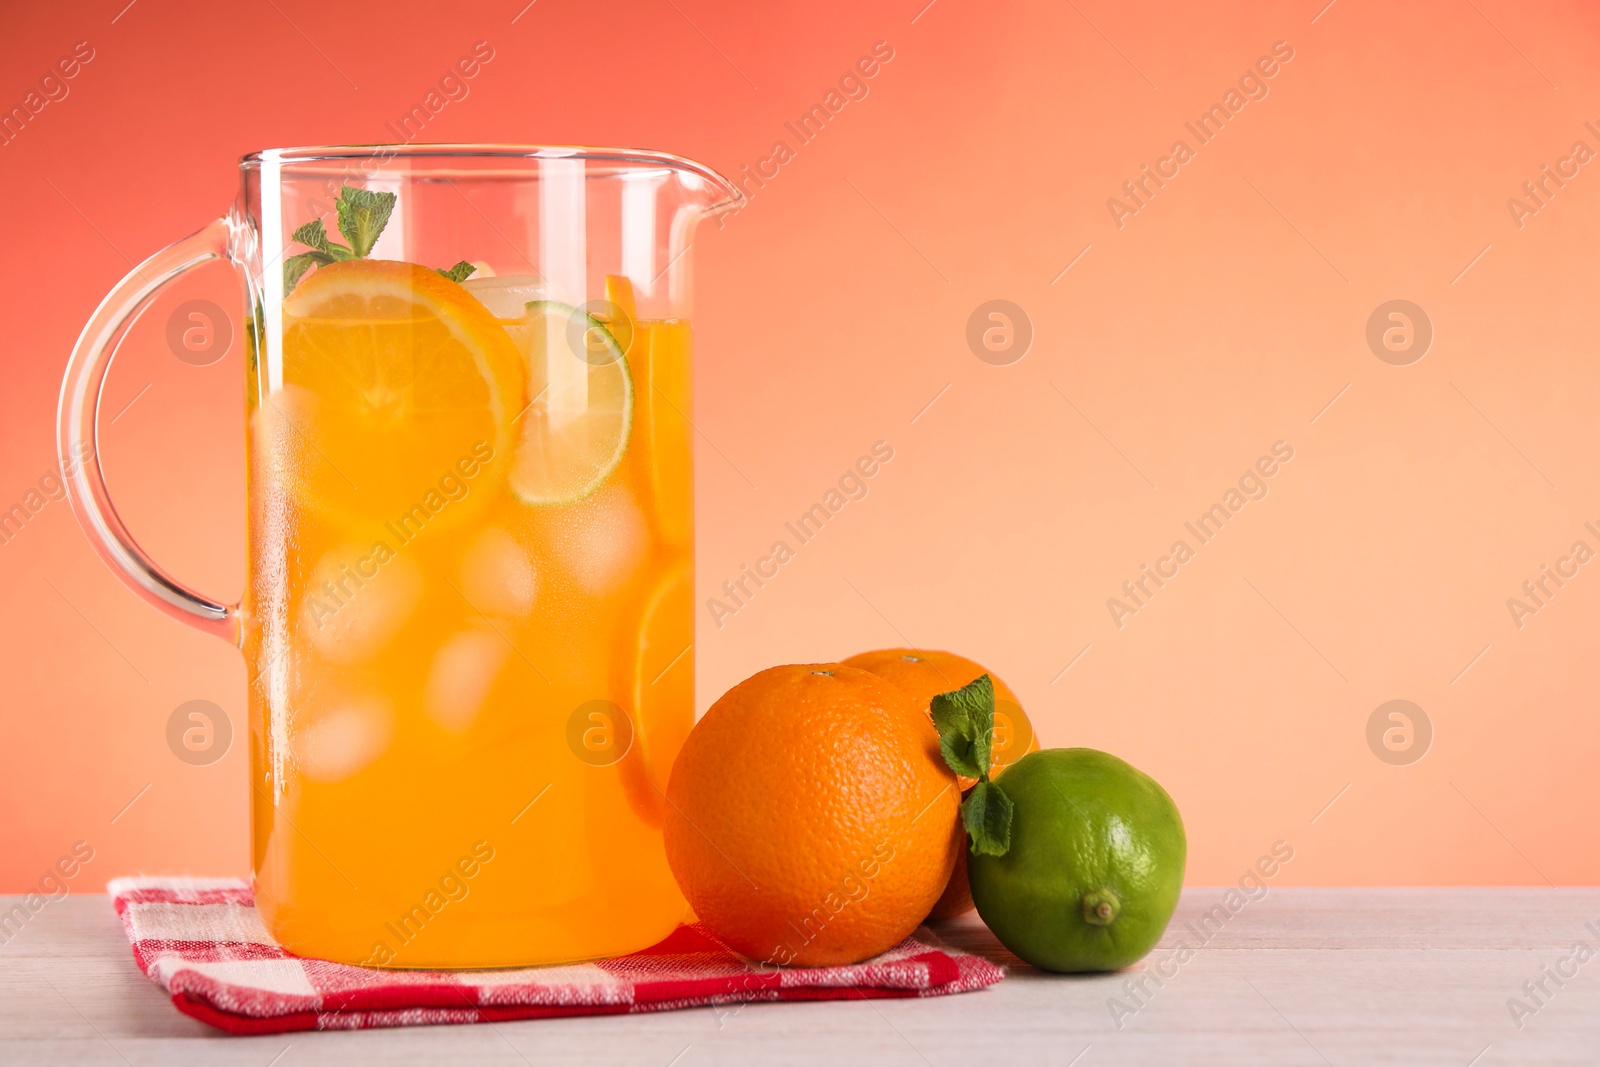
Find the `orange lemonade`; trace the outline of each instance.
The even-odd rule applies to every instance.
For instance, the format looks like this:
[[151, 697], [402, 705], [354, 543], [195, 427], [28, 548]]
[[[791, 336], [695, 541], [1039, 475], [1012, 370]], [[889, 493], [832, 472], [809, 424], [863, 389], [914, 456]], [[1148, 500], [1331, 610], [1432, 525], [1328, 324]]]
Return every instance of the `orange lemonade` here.
[[674, 757], [693, 723], [692, 509], [688, 322], [634, 320], [627, 281], [607, 279], [607, 312], [593, 314], [546, 299], [538, 277], [452, 278], [415, 264], [357, 258], [323, 265], [297, 282], [282, 303], [281, 333], [265, 328], [247, 374], [250, 583], [245, 600], [256, 903], [273, 935], [294, 954], [394, 967], [507, 966], [590, 959], [634, 950], [669, 934], [687, 911], [663, 854], [664, 793]]

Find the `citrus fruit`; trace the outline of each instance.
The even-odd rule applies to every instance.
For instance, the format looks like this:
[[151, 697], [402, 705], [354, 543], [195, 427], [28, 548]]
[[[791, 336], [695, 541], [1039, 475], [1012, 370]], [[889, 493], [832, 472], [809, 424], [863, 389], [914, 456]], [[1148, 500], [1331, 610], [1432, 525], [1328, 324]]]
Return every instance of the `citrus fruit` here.
[[630, 361], [640, 375], [640, 434], [648, 446], [645, 455], [649, 463], [648, 482], [655, 506], [652, 510], [659, 536], [668, 544], [684, 545], [692, 539], [693, 505], [690, 424], [692, 404], [690, 373], [690, 327], [686, 321], [663, 321], [637, 327]]
[[649, 510], [656, 534], [668, 545], [683, 546], [692, 539], [693, 501], [689, 413], [691, 409], [689, 324], [682, 320], [639, 321], [632, 282], [624, 276], [608, 275], [605, 279], [605, 299], [588, 306], [599, 317], [625, 354], [634, 378], [637, 402], [634, 431], [643, 446], [637, 453], [640, 484], [648, 487], [651, 503]]
[[[991, 778], [1001, 773], [1008, 764], [1039, 747], [1038, 740], [1013, 691], [1004, 682], [970, 659], [945, 651], [900, 648], [862, 653], [842, 661], [881, 676], [906, 692], [926, 711], [935, 695], [958, 689], [988, 672], [995, 688], [995, 708], [991, 762]], [[953, 918], [974, 907], [967, 882], [964, 850], [945, 889], [927, 917], [936, 920]], [[962, 776], [958, 780], [963, 791], [971, 786], [975, 780]]]
[[686, 560], [659, 577], [642, 613], [636, 633], [628, 633], [618, 661], [627, 673], [623, 685], [631, 696], [636, 738], [620, 767], [623, 786], [636, 813], [651, 827], [662, 827], [667, 809], [665, 792], [673, 762], [693, 724], [694, 698], [694, 595], [692, 565]]
[[626, 276], [606, 275], [604, 285], [605, 298], [585, 304], [585, 311], [602, 322], [606, 330], [625, 356], [631, 356], [637, 313], [632, 283]]
[[510, 479], [511, 489], [523, 502], [539, 506], [569, 504], [591, 495], [620, 463], [628, 443], [633, 415], [634, 389], [625, 352], [603, 323], [583, 311], [550, 300], [530, 301], [522, 318], [503, 324], [522, 354], [528, 379], [528, 406], [515, 415], [517, 443]]
[[[841, 662], [878, 674], [906, 692], [926, 711], [935, 695], [959, 689], [987, 672], [994, 684], [995, 707], [991, 763], [991, 777], [1026, 754], [1040, 748], [1030, 722], [1011, 688], [980, 664], [959, 655], [944, 651], [901, 648], [860, 653]], [[969, 788], [975, 780], [961, 777], [961, 789]]]
[[508, 464], [512, 417], [522, 402], [522, 363], [504, 330], [461, 286], [424, 267], [401, 262], [354, 260], [325, 265], [304, 279], [284, 302], [281, 377], [263, 397], [257, 417], [269, 458], [303, 504], [345, 520], [399, 523], [411, 534], [434, 522], [453, 523], [488, 495], [479, 488]]
[[892, 948], [917, 927], [946, 884], [959, 848], [956, 781], [940, 760], [938, 737], [927, 714], [900, 690], [870, 672], [839, 664], [783, 665], [756, 674], [721, 696], [690, 733], [671, 772], [665, 840], [668, 862], [694, 912], [715, 936], [750, 958], [778, 964], [829, 965], [857, 962]]
[[966, 913], [974, 908], [967, 871], [967, 850], [962, 848], [945, 888], [927, 916], [928, 921], [951, 919]]
[[968, 853], [968, 877], [979, 914], [999, 940], [1016, 955], [1042, 969], [1065, 972], [1104, 971], [1123, 968], [1145, 955], [1157, 943], [1176, 906], [1184, 875], [1187, 843], [1181, 818], [1170, 796], [1152, 779], [1115, 756], [1088, 748], [1044, 749], [1014, 763], [997, 786], [1013, 803], [1009, 849], [1001, 857]]

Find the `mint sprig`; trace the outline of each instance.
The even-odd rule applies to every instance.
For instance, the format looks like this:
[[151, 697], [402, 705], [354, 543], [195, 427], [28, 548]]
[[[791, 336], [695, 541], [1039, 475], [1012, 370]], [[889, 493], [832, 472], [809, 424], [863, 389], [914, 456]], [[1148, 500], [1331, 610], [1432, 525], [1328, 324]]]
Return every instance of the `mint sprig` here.
[[1002, 856], [1009, 850], [1014, 804], [1000, 787], [990, 780], [994, 715], [994, 689], [991, 677], [985, 674], [960, 689], [934, 696], [929, 709], [939, 735], [941, 753], [947, 765], [960, 776], [978, 779], [963, 799], [960, 810], [963, 825], [969, 836], [972, 854]]
[[374, 191], [343, 186], [335, 205], [339, 229], [348, 241], [355, 258], [366, 258], [388, 222], [397, 201], [396, 193]]
[[[361, 189], [344, 185], [335, 203], [338, 228], [348, 245], [330, 239], [320, 218], [304, 224], [293, 232], [290, 240], [308, 247], [309, 251], [292, 256], [284, 261], [284, 295], [288, 295], [311, 267], [368, 257], [389, 221], [397, 201], [397, 194]], [[477, 269], [464, 259], [449, 268], [436, 271], [443, 276], [459, 284]]]

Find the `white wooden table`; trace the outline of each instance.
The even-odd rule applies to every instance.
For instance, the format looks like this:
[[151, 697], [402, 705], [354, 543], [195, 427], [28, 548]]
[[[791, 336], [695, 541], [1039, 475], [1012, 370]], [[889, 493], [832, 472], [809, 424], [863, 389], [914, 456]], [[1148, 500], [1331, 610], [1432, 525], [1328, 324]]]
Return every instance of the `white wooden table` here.
[[[763, 1063], [909, 1065], [1044, 1064], [1079, 1067], [1125, 1064], [1439, 1065], [1600, 1064], [1600, 955], [1580, 964], [1570, 953], [1579, 941], [1600, 953], [1600, 889], [1275, 889], [1236, 912], [1181, 966], [1169, 952], [1201, 916], [1223, 900], [1223, 889], [1189, 889], [1164, 942], [1138, 969], [1107, 977], [1044, 976], [1007, 956], [973, 917], [940, 929], [946, 940], [1012, 965], [1010, 977], [989, 991], [921, 1000], [771, 1004], [597, 1018], [241, 1038], [225, 1036], [178, 1013], [134, 965], [119, 923], [105, 898], [76, 896], [51, 904], [0, 949], [0, 1064], [234, 1064], [268, 1067], [351, 1063], [626, 1064], [656, 1067]], [[1529, 1007], [1518, 1028], [1506, 1001], [1515, 995]], [[1135, 998], [1125, 984], [1143, 977], [1151, 995]], [[1521, 986], [1542, 981], [1548, 993], [1535, 1002]], [[1112, 998], [1122, 1002], [1121, 1020], [1113, 1019]], [[1544, 976], [1559, 968], [1564, 985]]]

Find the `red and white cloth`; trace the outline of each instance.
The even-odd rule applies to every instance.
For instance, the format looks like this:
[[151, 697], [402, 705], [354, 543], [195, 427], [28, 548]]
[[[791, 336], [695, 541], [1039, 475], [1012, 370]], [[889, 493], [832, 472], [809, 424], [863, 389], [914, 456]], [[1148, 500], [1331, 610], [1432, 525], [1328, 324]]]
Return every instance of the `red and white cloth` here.
[[273, 942], [254, 907], [250, 886], [237, 879], [119, 878], [107, 886], [142, 971], [166, 990], [179, 1010], [223, 1030], [239, 1034], [499, 1021], [545, 1017], [664, 1010], [748, 1001], [851, 999], [930, 996], [975, 990], [1000, 981], [1004, 970], [989, 961], [940, 944], [922, 929], [879, 957], [852, 966], [761, 968], [728, 949], [699, 925], [683, 926], [659, 945], [628, 956], [583, 964], [505, 970], [444, 972], [380, 970], [292, 956]]

